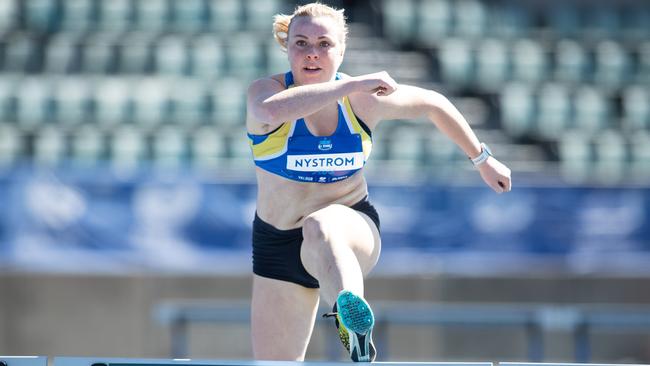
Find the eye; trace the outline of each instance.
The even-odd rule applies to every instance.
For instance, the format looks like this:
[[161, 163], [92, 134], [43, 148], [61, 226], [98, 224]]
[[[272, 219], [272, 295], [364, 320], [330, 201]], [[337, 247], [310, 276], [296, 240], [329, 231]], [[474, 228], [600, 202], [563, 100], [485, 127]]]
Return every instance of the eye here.
[[320, 44], [321, 47], [326, 48], [330, 47], [332, 45], [327, 41], [322, 41]]
[[306, 41], [302, 40], [297, 40], [299, 41], [296, 41], [295, 45], [296, 43], [296, 45], [301, 47], [306, 46], [307, 42], [306, 44]]

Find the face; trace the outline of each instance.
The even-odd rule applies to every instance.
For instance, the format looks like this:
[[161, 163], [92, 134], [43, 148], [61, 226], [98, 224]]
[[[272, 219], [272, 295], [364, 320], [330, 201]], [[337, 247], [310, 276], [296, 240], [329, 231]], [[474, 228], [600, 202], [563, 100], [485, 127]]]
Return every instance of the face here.
[[331, 17], [297, 17], [293, 19], [289, 32], [287, 50], [292, 72], [296, 83], [302, 85], [329, 81], [333, 79], [343, 59], [344, 47], [342, 40], [342, 32]]

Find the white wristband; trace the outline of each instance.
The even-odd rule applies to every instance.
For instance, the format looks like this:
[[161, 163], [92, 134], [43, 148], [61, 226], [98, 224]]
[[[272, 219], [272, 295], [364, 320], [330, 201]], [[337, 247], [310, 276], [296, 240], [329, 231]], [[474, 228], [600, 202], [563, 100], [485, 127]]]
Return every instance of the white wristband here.
[[475, 158], [470, 158], [470, 159], [474, 166], [477, 166], [485, 162], [492, 154], [487, 144], [483, 143], [481, 143], [481, 153]]

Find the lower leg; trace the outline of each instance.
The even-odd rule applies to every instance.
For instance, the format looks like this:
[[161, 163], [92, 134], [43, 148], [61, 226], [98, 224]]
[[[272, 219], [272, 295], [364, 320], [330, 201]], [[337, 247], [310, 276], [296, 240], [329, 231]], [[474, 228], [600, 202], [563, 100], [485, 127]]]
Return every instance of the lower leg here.
[[360, 265], [354, 252], [349, 246], [344, 243], [337, 242], [336, 238], [325, 235], [319, 223], [306, 220], [303, 227], [304, 239], [301, 254], [301, 260], [306, 270], [319, 281], [321, 296], [329, 305], [333, 306], [340, 291], [345, 290], [351, 291], [359, 296], [363, 296], [364, 292], [363, 274]]
[[317, 314], [319, 296], [317, 289], [310, 289], [291, 283], [262, 277], [255, 275], [253, 279], [253, 288], [251, 322], [251, 333], [254, 359], [261, 360], [303, 361], [312, 332], [315, 318]]

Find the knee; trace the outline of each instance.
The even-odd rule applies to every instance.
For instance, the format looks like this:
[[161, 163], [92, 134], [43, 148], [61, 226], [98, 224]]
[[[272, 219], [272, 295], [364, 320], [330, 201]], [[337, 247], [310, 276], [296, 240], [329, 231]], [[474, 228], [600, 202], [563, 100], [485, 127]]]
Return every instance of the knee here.
[[327, 223], [323, 216], [317, 213], [312, 213], [306, 217], [303, 223], [302, 230], [304, 241], [310, 243], [321, 243], [326, 241], [327, 235]]
[[332, 244], [336, 242], [333, 237], [336, 234], [334, 217], [335, 213], [335, 208], [330, 206], [330, 207], [314, 212], [306, 217], [303, 223], [303, 236], [304, 240], [303, 245], [309, 246], [313, 245], [321, 249], [327, 248]]

